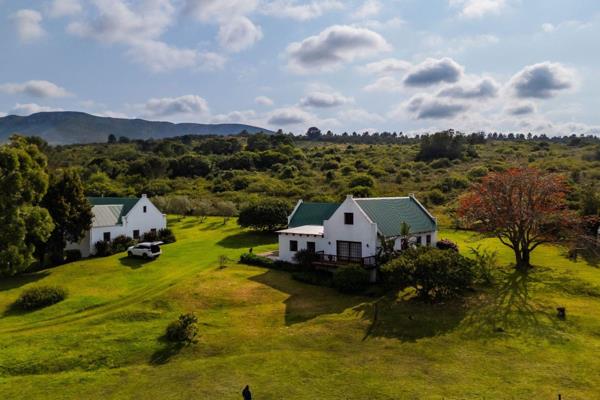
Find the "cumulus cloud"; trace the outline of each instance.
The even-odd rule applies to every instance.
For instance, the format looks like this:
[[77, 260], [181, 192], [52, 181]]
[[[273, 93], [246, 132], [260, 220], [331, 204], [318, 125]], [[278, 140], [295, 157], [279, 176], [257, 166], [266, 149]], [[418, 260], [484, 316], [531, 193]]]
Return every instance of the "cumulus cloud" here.
[[21, 41], [25, 43], [29, 43], [42, 38], [45, 34], [45, 32], [41, 25], [43, 18], [41, 14], [37, 11], [29, 9], [21, 9], [11, 15], [10, 19], [11, 19], [15, 27], [18, 36]]
[[265, 14], [271, 16], [283, 18], [289, 18], [301, 21], [305, 21], [319, 17], [327, 12], [337, 10], [343, 9], [344, 7], [341, 1], [335, 0], [317, 0], [306, 3], [299, 3], [294, 0], [274, 0], [266, 3], [261, 7], [261, 11]]
[[366, 0], [353, 14], [353, 18], [362, 19], [372, 17], [379, 14], [382, 8], [381, 3], [377, 0]]
[[506, 5], [506, 0], [449, 0], [449, 5], [460, 8], [460, 16], [467, 18], [480, 18], [487, 15], [500, 13]]
[[424, 87], [446, 82], [447, 83], [453, 83], [458, 81], [463, 75], [463, 67], [450, 58], [445, 57], [445, 58], [438, 59], [428, 58], [423, 62], [411, 68], [404, 78], [405, 85], [415, 87]]
[[219, 29], [218, 38], [220, 45], [226, 49], [233, 52], [238, 52], [252, 46], [256, 42], [263, 38], [262, 30], [246, 17], [242, 16], [238, 16], [231, 19], [221, 25]]
[[274, 103], [272, 99], [266, 96], [259, 96], [255, 98], [255, 103], [264, 106], [272, 106]]
[[309, 113], [299, 108], [295, 107], [289, 107], [277, 109], [270, 113], [268, 118], [268, 122], [270, 125], [279, 126], [293, 125], [304, 124], [308, 123], [314, 120], [314, 117]]
[[251, 120], [256, 117], [256, 112], [253, 110], [243, 110], [241, 111], [232, 111], [228, 113], [224, 114], [218, 114], [212, 117], [211, 121], [215, 123], [255, 123]]
[[248, 14], [256, 9], [258, 5], [258, 0], [185, 0], [185, 5], [184, 9], [186, 13], [204, 22], [212, 22], [216, 20], [223, 20], [237, 16], [243, 16]]
[[167, 97], [163, 98], [154, 98], [147, 101], [142, 107], [144, 115], [151, 117], [162, 117], [183, 114], [204, 114], [208, 113], [209, 109], [207, 101], [202, 97], [195, 95], [187, 95], [174, 98]]
[[535, 98], [546, 99], [554, 96], [561, 91], [573, 88], [575, 84], [575, 73], [559, 63], [544, 62], [525, 67], [511, 78], [509, 85], [517, 98]]
[[505, 109], [506, 113], [512, 116], [522, 116], [532, 114], [536, 112], [536, 109], [535, 104], [529, 102], [527, 103], [522, 103], [509, 106]]
[[17, 103], [14, 108], [10, 112], [10, 114], [26, 116], [36, 113], [43, 112], [60, 111], [64, 111], [63, 109], [46, 106], [42, 106], [35, 103], [24, 103], [26, 104]]
[[497, 97], [500, 87], [492, 78], [482, 78], [479, 82], [468, 84], [458, 84], [443, 89], [438, 93], [438, 97], [448, 97], [460, 99], [485, 99]]
[[413, 114], [416, 119], [445, 119], [452, 118], [467, 110], [468, 107], [464, 104], [452, 102], [445, 100], [428, 96], [424, 94], [420, 94], [411, 98], [405, 105], [406, 110]]
[[291, 70], [297, 72], [304, 72], [318, 70], [332, 70], [339, 66], [343, 63], [366, 57], [390, 50], [390, 46], [381, 35], [368, 29], [342, 25], [335, 25], [324, 30], [316, 36], [309, 37], [300, 42], [291, 43], [286, 50], [289, 60], [288, 66]]
[[354, 101], [352, 98], [346, 97], [338, 93], [327, 93], [329, 92], [316, 91], [309, 94], [301, 99], [300, 102], [301, 105], [306, 107], [325, 108], [330, 108], [339, 106], [350, 103]]
[[82, 6], [79, 0], [53, 0], [49, 7], [48, 12], [49, 16], [54, 18], [77, 15], [82, 12]]
[[161, 41], [151, 40], [145, 40], [136, 43], [126, 52], [134, 61], [147, 66], [151, 70], [155, 72], [162, 72], [176, 69], [193, 67], [204, 70], [213, 70], [222, 68], [226, 60], [223, 56], [210, 52], [200, 52], [194, 49], [189, 49], [174, 47], [167, 44]]
[[374, 82], [364, 87], [364, 90], [368, 92], [394, 92], [403, 90], [404, 88], [403, 82], [399, 80], [392, 76], [384, 76], [379, 78]]
[[45, 98], [52, 97], [56, 98], [70, 96], [71, 94], [65, 89], [51, 82], [44, 80], [31, 80], [23, 83], [12, 83], [0, 84], [0, 92], [10, 94], [23, 94], [35, 97]]
[[367, 64], [364, 66], [359, 68], [359, 70], [366, 73], [375, 74], [379, 74], [383, 75], [388, 74], [403, 73], [411, 68], [411, 63], [407, 61], [399, 59], [393, 58], [389, 58]]

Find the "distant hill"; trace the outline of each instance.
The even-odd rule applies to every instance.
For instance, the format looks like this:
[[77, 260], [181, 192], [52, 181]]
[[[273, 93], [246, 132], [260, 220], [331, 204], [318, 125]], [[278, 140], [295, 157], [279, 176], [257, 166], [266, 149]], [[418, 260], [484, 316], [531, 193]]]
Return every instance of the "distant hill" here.
[[39, 136], [52, 144], [64, 144], [105, 142], [111, 133], [117, 137], [124, 136], [133, 139], [164, 138], [189, 134], [202, 135], [225, 135], [236, 134], [244, 130], [253, 133], [262, 131], [270, 133], [267, 129], [241, 124], [209, 124], [161, 122], [138, 119], [127, 119], [96, 116], [81, 112], [42, 112], [23, 117], [12, 115], [0, 118], [0, 142], [6, 141], [11, 134], [18, 133], [29, 136]]

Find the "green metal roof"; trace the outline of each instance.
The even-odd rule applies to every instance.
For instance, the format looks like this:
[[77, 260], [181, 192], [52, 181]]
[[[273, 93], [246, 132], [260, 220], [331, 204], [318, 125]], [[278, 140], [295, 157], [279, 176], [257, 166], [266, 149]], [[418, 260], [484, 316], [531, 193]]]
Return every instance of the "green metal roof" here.
[[[138, 198], [132, 198], [110, 197], [89, 197], [88, 200], [92, 206], [121, 206], [119, 214], [117, 220], [117, 224], [122, 224], [122, 217], [127, 215], [131, 209], [135, 206], [139, 200]], [[117, 208], [111, 208], [111, 213], [119, 209]]]
[[293, 215], [288, 227], [291, 228], [307, 225], [323, 225], [323, 221], [329, 219], [339, 206], [339, 204], [331, 203], [316, 203], [302, 202]]
[[400, 235], [400, 229], [402, 222], [406, 222], [410, 227], [410, 232], [414, 233], [427, 232], [436, 230], [436, 221], [418, 204], [416, 200], [410, 197], [399, 197], [397, 198], [389, 198], [355, 199], [356, 202], [372, 221], [377, 224], [380, 233], [387, 237], [396, 236]]

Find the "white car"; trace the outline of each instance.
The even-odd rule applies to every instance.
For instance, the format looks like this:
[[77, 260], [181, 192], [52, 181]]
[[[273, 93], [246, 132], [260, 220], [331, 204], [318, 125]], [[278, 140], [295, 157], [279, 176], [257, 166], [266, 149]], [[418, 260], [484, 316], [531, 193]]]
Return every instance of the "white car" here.
[[159, 257], [162, 253], [160, 245], [164, 243], [159, 241], [157, 242], [142, 242], [128, 248], [127, 252], [130, 257], [136, 256], [141, 257], [145, 259], [154, 259]]

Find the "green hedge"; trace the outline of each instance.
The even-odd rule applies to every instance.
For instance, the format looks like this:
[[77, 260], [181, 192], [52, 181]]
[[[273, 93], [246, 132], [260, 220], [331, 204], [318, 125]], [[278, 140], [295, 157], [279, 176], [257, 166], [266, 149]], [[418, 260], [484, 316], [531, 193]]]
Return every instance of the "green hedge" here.
[[23, 310], [35, 310], [55, 304], [63, 300], [67, 297], [67, 292], [64, 288], [52, 286], [40, 286], [38, 287], [34, 287], [24, 290], [16, 301], [15, 306]]
[[283, 261], [277, 260], [273, 260], [269, 258], [257, 255], [253, 253], [245, 253], [240, 256], [240, 263], [248, 265], [258, 266], [266, 268], [287, 271], [296, 271], [300, 268], [297, 265]]

